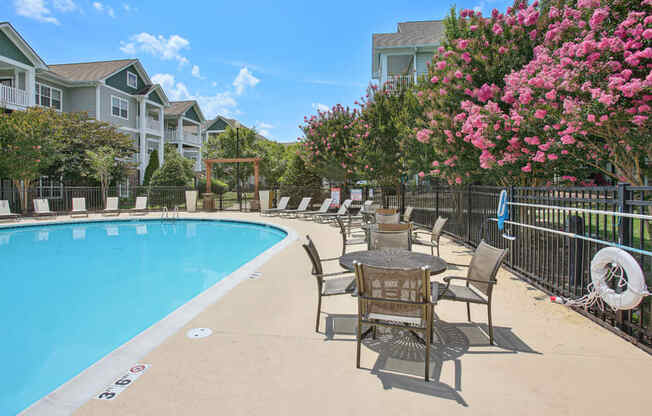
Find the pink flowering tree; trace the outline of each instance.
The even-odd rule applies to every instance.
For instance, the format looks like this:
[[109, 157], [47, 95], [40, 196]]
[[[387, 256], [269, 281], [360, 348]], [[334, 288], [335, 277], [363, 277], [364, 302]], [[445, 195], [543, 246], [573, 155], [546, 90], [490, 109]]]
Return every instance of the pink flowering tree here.
[[652, 148], [649, 116], [652, 97], [652, 0], [637, 1], [617, 0], [580, 0], [576, 2], [558, 0], [550, 2], [539, 23], [544, 32], [541, 41], [534, 49], [534, 58], [518, 70], [505, 76], [504, 88], [492, 97], [497, 101], [483, 105], [464, 103], [465, 121], [461, 131], [474, 138], [476, 147], [481, 148], [480, 165], [490, 170], [499, 164], [529, 174], [554, 172], [563, 179], [575, 182], [578, 178], [572, 174], [574, 166], [589, 166], [616, 180], [642, 186], [645, 176], [651, 173]]
[[318, 114], [304, 119], [304, 124], [300, 126], [304, 133], [304, 137], [299, 138], [300, 150], [308, 168], [331, 180], [345, 182], [355, 174], [359, 167], [358, 159], [359, 141], [355, 127], [358, 114], [357, 109], [352, 111], [348, 108], [338, 104], [328, 111], [318, 111]]
[[418, 142], [431, 144], [434, 151], [434, 158], [422, 166], [425, 172], [444, 179], [452, 185], [481, 180], [495, 182], [504, 176], [499, 171], [482, 169], [479, 162], [485, 146], [476, 135], [462, 129], [466, 122], [475, 127], [484, 127], [485, 122], [474, 117], [468, 121], [470, 113], [463, 107], [493, 105], [504, 84], [504, 76], [520, 68], [531, 59], [533, 48], [540, 36], [538, 24], [539, 10], [536, 2], [529, 6], [523, 1], [508, 9], [506, 15], [494, 10], [491, 17], [484, 17], [478, 12], [463, 9], [458, 17], [454, 9], [445, 21], [446, 28], [444, 41], [433, 58], [427, 79], [419, 83], [417, 95], [423, 110], [416, 136]]

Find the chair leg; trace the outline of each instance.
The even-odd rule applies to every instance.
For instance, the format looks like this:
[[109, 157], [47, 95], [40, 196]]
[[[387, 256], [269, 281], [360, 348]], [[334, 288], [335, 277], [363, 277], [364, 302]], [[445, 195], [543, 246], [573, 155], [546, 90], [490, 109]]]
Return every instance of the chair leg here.
[[489, 303], [488, 306], [488, 324], [489, 330], [490, 344], [493, 345], [494, 345], [493, 334], [492, 317], [491, 312], [491, 303]]
[[430, 351], [432, 339], [432, 323], [427, 324], [427, 328], [425, 336], [426, 340], [425, 357], [425, 375], [424, 377], [426, 382], [430, 381], [429, 380], [429, 375], [430, 355]]
[[431, 246], [431, 255], [434, 256], [434, 246]]
[[467, 307], [467, 318], [470, 323], [471, 321], [471, 316], [470, 307], [470, 303], [468, 302], [466, 303]]
[[358, 319], [357, 332], [357, 342], [356, 363], [356, 368], [360, 368], [360, 364], [361, 344], [361, 339], [362, 335], [361, 330], [361, 324], [360, 319]]
[[374, 325], [372, 331], [372, 339], [375, 340], [377, 335], [377, 327], [378, 326]]
[[440, 257], [440, 253], [439, 242], [437, 244], [437, 256]]
[[316, 317], [316, 327], [315, 331], [319, 333], [320, 319], [321, 299], [322, 298], [321, 293], [318, 296], [318, 301]]

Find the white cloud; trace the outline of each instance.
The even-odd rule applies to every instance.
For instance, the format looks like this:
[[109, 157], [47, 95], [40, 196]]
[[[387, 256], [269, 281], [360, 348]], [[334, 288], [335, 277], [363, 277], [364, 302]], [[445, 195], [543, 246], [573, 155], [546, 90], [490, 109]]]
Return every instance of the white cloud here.
[[178, 35], [172, 35], [168, 38], [162, 35], [157, 36], [144, 32], [130, 37], [129, 42], [121, 41], [121, 49], [124, 53], [132, 55], [139, 51], [145, 52], [165, 60], [174, 60], [178, 61], [180, 65], [184, 65], [188, 63], [188, 59], [181, 55], [180, 51], [189, 47], [190, 43], [188, 40]]
[[14, 4], [15, 10], [18, 15], [37, 20], [37, 21], [59, 25], [60, 23], [58, 19], [51, 15], [51, 11], [46, 5], [46, 0], [14, 0]]
[[241, 69], [233, 82], [233, 85], [235, 88], [236, 95], [242, 95], [247, 87], [253, 88], [261, 81], [250, 73], [247, 67], [240, 68]]
[[274, 125], [263, 122], [259, 122], [261, 123], [257, 123], [257, 126], [261, 128], [268, 129], [276, 128], [275, 127]]
[[122, 6], [123, 9], [128, 13], [133, 11], [134, 12], [138, 11], [138, 9], [134, 7], [127, 3], [123, 3]]
[[191, 72], [192, 76], [199, 79], [204, 79], [204, 77], [202, 77], [200, 73], [200, 69], [198, 65], [193, 65]]
[[102, 3], [98, 2], [93, 2], [92, 5], [95, 9], [101, 12], [104, 11], [104, 5]]
[[112, 7], [108, 7], [107, 9], [107, 13], [110, 17], [115, 18], [115, 13], [113, 8]]
[[73, 0], [53, 0], [53, 7], [58, 10], [62, 12], [70, 12], [76, 10], [77, 10], [78, 7]]
[[272, 137], [270, 130], [275, 128], [275, 126], [271, 124], [263, 122], [259, 122], [257, 121], [255, 125], [259, 133], [264, 136], [268, 138]]
[[210, 119], [214, 118], [218, 114], [225, 116], [231, 116], [238, 113], [237, 106], [237, 102], [230, 91], [208, 96], [197, 94], [190, 94], [185, 84], [181, 82], [176, 82], [175, 77], [171, 74], [156, 74], [152, 77], [152, 81], [161, 85], [170, 99], [174, 101], [179, 100], [197, 100], [205, 116]]
[[319, 103], [312, 103], [312, 108], [317, 110], [319, 111], [326, 112], [330, 110], [330, 109], [327, 105]]
[[175, 77], [171, 74], [156, 74], [151, 78], [152, 82], [156, 84], [160, 84], [163, 88], [166, 94], [170, 99], [175, 101], [187, 99], [191, 96], [185, 84], [180, 82], [175, 82]]
[[217, 82], [214, 81], [211, 83], [212, 87], [217, 87]]
[[92, 2], [92, 6], [99, 12], [106, 12], [110, 17], [115, 18], [115, 13], [114, 9], [110, 6], [107, 6], [100, 2]]

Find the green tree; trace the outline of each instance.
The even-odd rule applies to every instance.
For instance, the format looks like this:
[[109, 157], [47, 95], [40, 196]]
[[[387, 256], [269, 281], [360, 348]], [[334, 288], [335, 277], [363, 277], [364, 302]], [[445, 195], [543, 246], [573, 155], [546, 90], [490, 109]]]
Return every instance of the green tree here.
[[32, 182], [45, 174], [50, 165], [54, 163], [59, 151], [61, 132], [60, 114], [54, 111], [37, 108], [33, 108], [25, 111], [18, 111], [8, 114], [4, 113], [0, 114], [0, 168], [13, 182], [20, 192], [22, 208], [26, 211], [28, 203], [28, 190]]
[[[256, 153], [254, 149], [254, 144], [258, 139], [255, 129], [251, 129], [244, 127], [237, 129], [228, 126], [225, 131], [219, 135], [210, 137], [203, 147], [203, 159], [240, 158], [256, 157]], [[236, 164], [215, 164], [213, 167], [213, 176], [219, 178], [224, 179], [231, 184], [235, 184], [237, 180], [236, 175]], [[253, 165], [249, 164], [240, 164], [239, 175], [240, 179], [248, 177], [253, 174]]]
[[286, 145], [268, 140], [260, 139], [253, 144], [253, 151], [256, 157], [259, 157], [261, 160], [259, 168], [260, 170], [260, 175], [264, 178], [265, 184], [269, 187], [277, 187], [281, 177], [284, 173], [287, 167], [288, 160], [286, 157]]
[[106, 205], [106, 200], [108, 187], [112, 178], [112, 173], [117, 162], [117, 152], [112, 148], [108, 146], [102, 146], [95, 150], [86, 150], [87, 162], [90, 170], [86, 173], [100, 182], [103, 202]]
[[194, 161], [184, 157], [175, 150], [167, 152], [166, 151], [164, 163], [153, 175], [150, 181], [150, 186], [192, 186], [194, 178]]
[[283, 195], [290, 196], [292, 200], [297, 200], [303, 197], [310, 196], [316, 201], [320, 200], [322, 196], [321, 188], [322, 178], [312, 169], [307, 165], [299, 149], [298, 145], [293, 145], [288, 148], [287, 158], [288, 162], [286, 171], [280, 179], [280, 190]]
[[159, 163], [158, 150], [154, 149], [149, 157], [149, 162], [146, 168], [144, 175], [144, 185], [149, 185], [150, 179], [151, 181], [152, 176], [159, 167]]

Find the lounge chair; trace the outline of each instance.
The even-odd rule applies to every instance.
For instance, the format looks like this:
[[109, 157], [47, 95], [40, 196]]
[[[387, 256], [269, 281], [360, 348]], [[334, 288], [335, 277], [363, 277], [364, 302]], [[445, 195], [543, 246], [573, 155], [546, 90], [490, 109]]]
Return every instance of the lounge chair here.
[[134, 208], [130, 209], [129, 214], [130, 215], [145, 215], [147, 212], [147, 197], [145, 196], [141, 196], [136, 198], [136, 203]]
[[56, 216], [57, 214], [49, 209], [49, 203], [47, 199], [33, 199], [34, 209], [34, 213], [37, 217], [48, 216]]
[[307, 241], [303, 246], [310, 259], [312, 266], [312, 275], [316, 278], [318, 295], [316, 323], [314, 331], [319, 332], [320, 317], [321, 301], [323, 296], [330, 296], [352, 294], [355, 288], [355, 277], [352, 273], [348, 272], [324, 273], [322, 263], [329, 261], [335, 261], [337, 258], [326, 259], [322, 260], [314, 244], [308, 235], [306, 237]]
[[88, 212], [86, 208], [86, 199], [84, 198], [73, 198], [72, 201], [72, 208], [71, 217], [81, 217], [83, 216], [88, 217]]
[[407, 223], [411, 222], [411, 218], [413, 213], [414, 207], [410, 206], [407, 206], [403, 215], [403, 219], [401, 220], [405, 223]]
[[313, 216], [313, 220], [322, 223], [331, 221], [335, 218], [346, 214], [352, 201], [348, 199], [342, 203], [340, 207], [336, 213], [329, 213], [317, 214]]
[[118, 201], [119, 203], [118, 197], [107, 197], [106, 202], [106, 207], [104, 210], [103, 215], [106, 216], [118, 216], [120, 215], [120, 211], [118, 207]]
[[440, 256], [440, 237], [443, 231], [443, 229], [448, 219], [443, 217], [439, 217], [436, 221], [431, 231], [418, 230], [413, 233], [412, 244], [426, 246], [431, 248], [431, 255], [434, 255], [434, 248], [437, 247], [437, 256]]
[[375, 215], [376, 223], [387, 223], [398, 224], [400, 220], [400, 215], [393, 209], [377, 209]]
[[368, 243], [365, 237], [364, 239], [364, 235], [360, 235], [350, 232], [350, 230], [347, 231], [347, 229], [343, 222], [341, 217], [337, 216], [339, 217], [335, 217], [336, 223], [339, 225], [342, 238], [342, 255], [346, 254], [346, 247], [352, 245], [360, 245]]
[[[508, 249], [499, 249], [481, 241], [474, 254], [468, 267], [468, 271], [466, 277], [449, 276], [443, 278], [445, 285], [440, 284], [436, 282], [433, 283], [433, 290], [437, 290], [439, 300], [447, 300], [467, 303], [467, 320], [471, 322], [470, 305], [472, 303], [486, 305], [488, 310], [488, 324], [490, 344], [493, 344], [493, 331], [491, 309], [491, 304], [493, 287], [497, 282], [495, 277], [507, 253]], [[450, 284], [452, 280], [462, 280], [467, 283], [463, 286]]]
[[315, 215], [324, 213], [328, 213], [327, 212], [331, 204], [332, 200], [331, 198], [326, 198], [322, 203], [322, 204], [318, 210], [309, 211], [305, 211], [297, 215], [298, 218], [310, 219]]
[[372, 229], [369, 231], [368, 248], [370, 250], [378, 250], [388, 248], [400, 248], [408, 250], [411, 250], [411, 228], [410, 224], [381, 224], [383, 223], [377, 225], [378, 229]]
[[[425, 348], [425, 370], [424, 375], [425, 381], [429, 381], [429, 373], [430, 349], [432, 337], [433, 313], [433, 306], [431, 294], [430, 273], [429, 268], [408, 269], [378, 268], [354, 262], [358, 297], [358, 314], [356, 353], [356, 367], [360, 369], [361, 341], [370, 334], [375, 338], [377, 325], [405, 329], [408, 337], [414, 332], [423, 332], [423, 339], [419, 338]], [[363, 324], [371, 325], [363, 334]]]
[[310, 197], [303, 197], [299, 205], [296, 209], [287, 209], [279, 212], [280, 217], [281, 216], [286, 216], [289, 218], [295, 217], [299, 214], [307, 211], [309, 205], [312, 198]]
[[11, 212], [8, 200], [0, 200], [0, 219], [4, 220], [5, 219], [12, 219], [16, 220], [20, 219], [21, 215], [17, 214]]
[[263, 209], [260, 213], [261, 216], [267, 215], [272, 216], [279, 213], [287, 208], [287, 204], [289, 203], [290, 197], [286, 196], [283, 196], [279, 201], [277, 208]]

